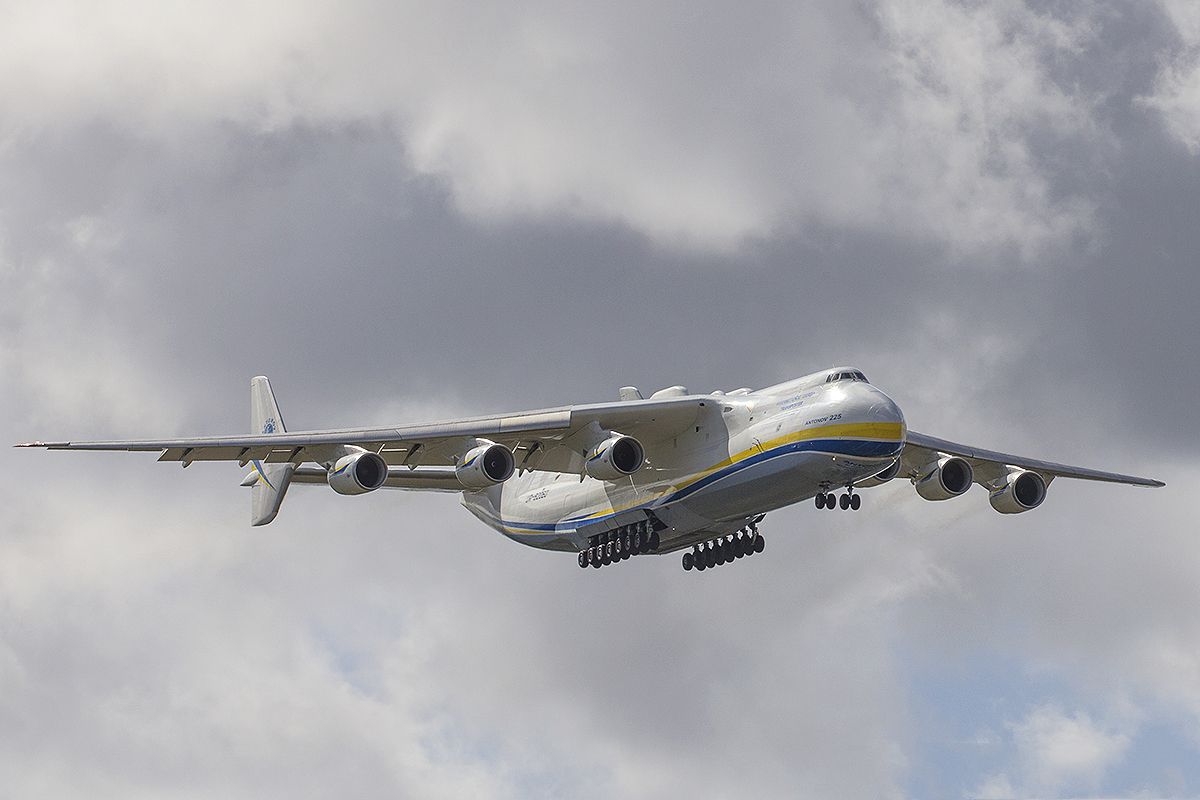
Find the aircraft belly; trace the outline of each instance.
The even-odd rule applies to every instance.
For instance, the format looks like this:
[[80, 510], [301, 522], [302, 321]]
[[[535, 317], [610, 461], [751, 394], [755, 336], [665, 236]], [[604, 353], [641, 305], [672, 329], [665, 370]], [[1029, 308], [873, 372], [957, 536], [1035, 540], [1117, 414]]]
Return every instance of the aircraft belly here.
[[691, 514], [715, 522], [743, 519], [783, 507], [814, 496], [823, 486], [838, 487], [869, 476], [880, 469], [879, 464], [818, 452], [792, 452], [768, 458], [714, 480], [678, 502]]

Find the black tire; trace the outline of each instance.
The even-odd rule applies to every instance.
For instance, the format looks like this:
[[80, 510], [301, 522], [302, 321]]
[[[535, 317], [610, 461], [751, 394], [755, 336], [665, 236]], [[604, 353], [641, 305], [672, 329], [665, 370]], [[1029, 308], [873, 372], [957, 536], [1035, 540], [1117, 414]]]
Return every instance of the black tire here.
[[815, 505], [817, 509], [825, 509], [825, 497], [824, 493], [818, 493], [815, 497]]
[[710, 546], [708, 546], [703, 549], [704, 564], [710, 568], [717, 566], [716, 555], [716, 551]]
[[627, 531], [622, 538], [622, 549], [627, 552], [631, 550], [632, 546], [632, 535]]
[[762, 553], [765, 548], [765, 539], [760, 535], [755, 538], [754, 543], [754, 549], [755, 553]]
[[636, 552], [640, 551], [644, 542], [642, 531], [640, 527], [633, 533], [633, 545]]
[[655, 530], [650, 533], [650, 547], [651, 551], [657, 551], [659, 547], [660, 543], [660, 539], [658, 531]]
[[851, 509], [855, 511], [859, 510], [861, 506], [861, 496], [856, 494], [851, 497]]
[[836, 496], [831, 493], [826, 495], [826, 508], [829, 510], [833, 510], [837, 507]]
[[687, 552], [683, 554], [682, 561], [682, 566], [685, 571], [690, 571], [694, 565], [694, 558], [691, 552]]
[[586, 568], [588, 565], [588, 559], [586, 551], [581, 551], [578, 555], [578, 563], [580, 568]]
[[745, 539], [739, 534], [733, 541], [734, 554], [735, 558], [742, 558], [745, 554]]
[[850, 496], [847, 494], [842, 494], [839, 499], [839, 505], [841, 510], [848, 510], [850, 505]]

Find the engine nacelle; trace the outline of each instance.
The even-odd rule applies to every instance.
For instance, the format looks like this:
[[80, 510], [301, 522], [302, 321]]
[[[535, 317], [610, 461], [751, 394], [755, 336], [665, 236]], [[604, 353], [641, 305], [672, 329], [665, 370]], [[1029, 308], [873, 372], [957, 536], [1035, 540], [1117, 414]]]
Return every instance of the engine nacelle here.
[[965, 493], [970, 487], [973, 481], [973, 472], [969, 463], [964, 459], [953, 456], [944, 456], [924, 468], [915, 481], [915, 486], [919, 495], [925, 499], [936, 501], [949, 499]]
[[1046, 497], [1046, 481], [1041, 475], [1033, 471], [1014, 469], [1009, 472], [1005, 485], [990, 494], [990, 503], [996, 511], [1007, 514], [1024, 512], [1038, 507]]
[[514, 456], [508, 448], [502, 445], [493, 443], [484, 443], [470, 450], [465, 454], [455, 470], [456, 477], [464, 487], [472, 489], [483, 489], [506, 481], [513, 473], [515, 469]]
[[383, 458], [374, 452], [362, 451], [343, 456], [336, 461], [328, 472], [328, 484], [336, 492], [343, 495], [356, 495], [366, 493], [379, 488], [384, 484], [388, 475], [388, 468]]
[[584, 467], [586, 474], [595, 479], [608, 481], [622, 478], [632, 474], [641, 468], [645, 460], [644, 449], [638, 440], [632, 437], [623, 435], [614, 435], [597, 446], [587, 458]]
[[855, 483], [854, 488], [870, 488], [881, 485], [895, 478], [899, 472], [901, 465], [900, 460], [898, 459], [886, 469], [864, 480]]

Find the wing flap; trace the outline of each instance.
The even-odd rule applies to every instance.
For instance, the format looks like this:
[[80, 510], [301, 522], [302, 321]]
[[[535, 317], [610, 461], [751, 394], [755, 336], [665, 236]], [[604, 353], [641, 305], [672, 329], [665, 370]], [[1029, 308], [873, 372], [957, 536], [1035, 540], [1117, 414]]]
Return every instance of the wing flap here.
[[[462, 492], [464, 488], [457, 478], [452, 468], [436, 467], [423, 467], [412, 469], [406, 468], [390, 469], [382, 488], [428, 491]], [[299, 467], [292, 473], [291, 484], [327, 484], [327, 474], [325, 470], [317, 467]]]

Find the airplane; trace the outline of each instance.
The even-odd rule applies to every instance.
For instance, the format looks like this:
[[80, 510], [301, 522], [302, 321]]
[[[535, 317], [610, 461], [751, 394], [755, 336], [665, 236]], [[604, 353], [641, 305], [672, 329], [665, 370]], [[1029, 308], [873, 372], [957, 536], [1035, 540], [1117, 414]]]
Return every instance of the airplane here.
[[757, 526], [767, 512], [810, 499], [818, 510], [859, 510], [861, 491], [898, 479], [908, 479], [920, 497], [932, 501], [952, 500], [978, 483], [987, 490], [991, 507], [1003, 514], [1025, 513], [1042, 505], [1051, 482], [1058, 477], [1154, 487], [1166, 485], [1156, 480], [1065, 465], [980, 449], [911, 431], [899, 406], [855, 367], [842, 365], [762, 389], [692, 394], [683, 386], [671, 386], [644, 398], [636, 386], [619, 389], [620, 400], [388, 428], [288, 432], [268, 379], [259, 375], [251, 380], [251, 419], [256, 434], [142, 441], [32, 442], [15, 446], [63, 450], [160, 452], [158, 461], [179, 462], [185, 468], [198, 461], [233, 461], [250, 468], [241, 485], [251, 488], [251, 526], [266, 525], [276, 518], [288, 488], [295, 484], [326, 484], [339, 495], [358, 495], [384, 488], [462, 493], [462, 504], [482, 522], [511, 539], [536, 548], [576, 553], [579, 567], [600, 568], [640, 555], [682, 552], [682, 569], [703, 571], [764, 551], [765, 541]]

